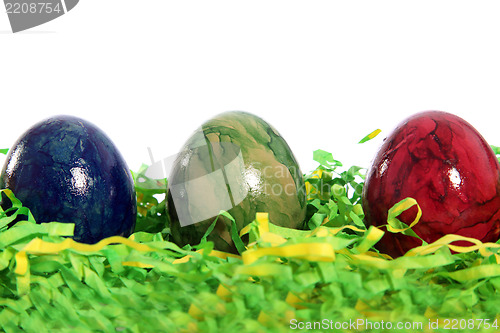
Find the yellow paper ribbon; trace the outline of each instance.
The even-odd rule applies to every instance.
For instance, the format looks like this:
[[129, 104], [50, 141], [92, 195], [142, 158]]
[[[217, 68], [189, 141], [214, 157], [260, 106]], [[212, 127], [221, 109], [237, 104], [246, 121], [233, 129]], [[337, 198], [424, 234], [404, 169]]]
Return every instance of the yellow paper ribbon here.
[[[29, 263], [28, 254], [46, 255], [47, 254], [56, 254], [64, 250], [71, 249], [80, 252], [96, 252], [101, 250], [106, 246], [112, 244], [123, 244], [138, 251], [147, 252], [157, 251], [158, 249], [152, 248], [144, 244], [138, 243], [126, 238], [119, 236], [113, 236], [104, 239], [95, 244], [86, 244], [77, 242], [70, 238], [66, 238], [63, 242], [55, 243], [44, 241], [39, 238], [35, 238], [25, 245], [15, 256], [16, 266], [14, 271], [17, 276], [17, 287], [19, 295], [26, 294], [30, 289], [30, 284]], [[155, 267], [151, 265], [135, 261], [121, 263], [123, 265], [146, 268]]]
[[[411, 256], [424, 255], [436, 252], [439, 249], [443, 247], [448, 247], [449, 249], [458, 253], [465, 253], [474, 251], [479, 250], [480, 253], [484, 258], [493, 254], [497, 257], [496, 253], [488, 250], [489, 249], [500, 249], [500, 244], [492, 243], [483, 243], [479, 240], [472, 238], [453, 234], [449, 234], [444, 236], [432, 243], [414, 248], [408, 251], [404, 256]], [[471, 243], [475, 245], [469, 246], [464, 246], [452, 245], [452, 243], [456, 241], [465, 241]]]
[[[238, 259], [242, 258], [240, 256], [229, 253], [216, 250], [211, 250], [207, 255], [219, 258], [225, 260], [229, 258], [233, 258]], [[177, 259], [173, 261], [173, 264], [179, 264], [188, 262], [190, 258], [194, 257], [190, 254], [178, 259]], [[204, 254], [204, 249], [199, 249], [201, 250], [194, 251], [197, 253]]]
[[[388, 214], [388, 222], [387, 229], [392, 232], [396, 233], [399, 232], [403, 232], [411, 228], [418, 223], [422, 215], [422, 211], [416, 200], [409, 197], [402, 200], [389, 209]], [[391, 221], [394, 224], [398, 224], [399, 220], [397, 218], [400, 214], [412, 207], [412, 206], [417, 205], [417, 214], [415, 218], [409, 226], [405, 228], [396, 228], [391, 225]]]
[[287, 245], [276, 247], [253, 249], [248, 250], [242, 253], [242, 257], [244, 264], [250, 264], [262, 257], [271, 255], [272, 256], [305, 259], [311, 261], [324, 261], [331, 262], [335, 260], [335, 252], [331, 244], [322, 242], [323, 243], [307, 243]]

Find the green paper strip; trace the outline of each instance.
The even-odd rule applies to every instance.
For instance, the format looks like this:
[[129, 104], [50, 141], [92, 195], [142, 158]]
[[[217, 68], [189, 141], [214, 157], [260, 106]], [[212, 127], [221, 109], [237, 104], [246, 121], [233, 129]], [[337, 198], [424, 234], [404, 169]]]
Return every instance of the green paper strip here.
[[342, 165], [343, 164], [339, 161], [334, 159], [332, 154], [329, 152], [319, 149], [313, 152], [313, 159], [321, 165], [329, 170], [333, 168], [335, 168]]
[[381, 133], [381, 130], [379, 129], [377, 129], [367, 135], [358, 142], [358, 144], [361, 144], [373, 139], [374, 138], [379, 134]]

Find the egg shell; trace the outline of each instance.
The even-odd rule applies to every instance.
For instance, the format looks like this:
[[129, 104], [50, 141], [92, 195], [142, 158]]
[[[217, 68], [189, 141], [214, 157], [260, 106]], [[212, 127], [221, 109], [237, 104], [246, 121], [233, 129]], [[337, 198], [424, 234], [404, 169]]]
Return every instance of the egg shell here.
[[[168, 179], [168, 208], [171, 221], [171, 231], [174, 241], [181, 246], [188, 244], [197, 245], [221, 209], [227, 211], [234, 217], [236, 228], [238, 232], [255, 219], [257, 212], [268, 212], [271, 223], [290, 228], [301, 228], [306, 214], [306, 196], [302, 172], [288, 144], [275, 129], [261, 118], [246, 112], [234, 111], [221, 114], [207, 121], [188, 140], [179, 154]], [[213, 231], [207, 239], [214, 242], [216, 250], [237, 253], [231, 237], [231, 220], [220, 215]]]
[[[419, 222], [412, 229], [424, 240], [430, 244], [446, 234], [455, 234], [475, 238], [484, 242], [497, 241], [500, 233], [500, 169], [498, 161], [491, 148], [475, 128], [459, 117], [449, 113], [438, 111], [426, 111], [412, 116], [400, 123], [386, 139], [379, 150], [367, 175], [363, 191], [363, 207], [369, 223], [378, 226], [386, 224], [388, 211], [394, 204], [407, 197], [415, 198], [422, 210], [422, 215]], [[421, 241], [413, 237], [387, 232], [377, 246], [381, 251], [392, 256], [400, 256], [412, 248], [421, 245]], [[398, 218], [409, 225], [415, 217], [417, 210], [415, 205]], [[467, 242], [460, 242], [456, 245], [472, 245]]]
[[134, 231], [136, 216], [136, 197], [133, 179], [125, 161], [115, 146], [105, 133], [94, 125], [82, 119], [70, 116], [56, 116], [37, 123], [24, 133], [9, 151], [0, 179], [0, 187], [10, 189], [31, 211], [37, 223], [57, 221], [62, 222], [75, 223], [74, 238], [77, 242], [94, 243], [106, 237], [117, 235], [127, 237]]

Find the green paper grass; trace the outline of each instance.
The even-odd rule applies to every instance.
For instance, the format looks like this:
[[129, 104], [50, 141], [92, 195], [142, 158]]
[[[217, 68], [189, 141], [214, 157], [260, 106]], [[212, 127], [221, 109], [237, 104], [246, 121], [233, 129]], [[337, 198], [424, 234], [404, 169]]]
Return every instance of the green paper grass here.
[[[138, 196], [138, 219], [136, 231], [129, 239], [115, 237], [93, 246], [82, 246], [64, 237], [72, 234], [73, 224], [56, 223], [37, 224], [27, 208], [8, 190], [2, 192], [3, 199], [12, 202], [12, 207], [0, 213], [0, 328], [6, 332], [286, 332], [294, 331], [342, 332], [449, 332], [446, 327], [455, 332], [498, 332], [500, 300], [500, 270], [497, 244], [477, 245], [477, 250], [452, 254], [446, 243], [425, 254], [390, 259], [373, 248], [386, 228], [366, 228], [360, 199], [365, 169], [355, 166], [346, 169], [329, 153], [318, 149], [313, 155], [319, 167], [304, 177], [308, 191], [307, 230], [293, 230], [276, 226], [261, 216], [247, 228], [251, 248], [246, 251], [238, 241], [241, 257], [213, 251], [213, 243], [205, 240], [201, 244], [180, 248], [169, 241], [168, 215], [165, 206], [166, 180], [152, 180], [145, 176], [145, 166], [133, 174]], [[389, 225], [411, 234], [409, 227], [398, 222], [397, 217], [405, 202], [393, 210]], [[28, 217], [26, 221], [11, 224], [20, 213]], [[237, 232], [232, 232], [233, 240], [241, 240]], [[404, 329], [395, 329], [400, 323]]]

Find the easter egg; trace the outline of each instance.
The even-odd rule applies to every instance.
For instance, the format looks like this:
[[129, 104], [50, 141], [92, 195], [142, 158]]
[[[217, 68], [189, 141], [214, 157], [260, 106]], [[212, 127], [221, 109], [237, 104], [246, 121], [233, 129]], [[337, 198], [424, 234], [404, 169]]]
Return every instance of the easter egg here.
[[60, 222], [75, 223], [74, 238], [77, 242], [94, 243], [106, 237], [117, 235], [127, 237], [134, 231], [136, 216], [136, 196], [132, 176], [123, 158], [113, 143], [106, 134], [90, 122], [71, 116], [56, 116], [37, 123], [25, 132], [17, 141], [9, 151], [0, 178], [0, 187], [11, 189], [16, 196], [32, 213], [37, 223], [56, 221]]
[[[477, 130], [464, 120], [452, 114], [438, 111], [428, 111], [413, 115], [399, 124], [386, 139], [373, 160], [373, 164], [367, 175], [363, 191], [363, 206], [368, 223], [378, 226], [387, 224], [388, 210], [399, 201], [408, 197], [414, 198], [423, 212], [419, 221], [412, 229], [423, 240], [430, 243], [448, 234], [455, 234], [475, 238], [484, 242], [497, 241], [500, 233], [500, 169], [498, 161], [491, 148]], [[417, 238], [387, 231], [382, 239], [377, 245], [379, 250], [392, 256], [400, 256], [412, 248], [423, 244]], [[416, 218], [417, 207], [413, 206], [397, 218], [408, 225]], [[463, 242], [457, 245], [471, 245]]]
[[[290, 148], [278, 131], [262, 119], [247, 112], [232, 111], [221, 114], [207, 121], [190, 137], [177, 157], [168, 180], [168, 208], [171, 221], [170, 229], [174, 241], [181, 246], [188, 244], [197, 245], [216, 219], [215, 225], [207, 240], [214, 242], [216, 250], [236, 253], [236, 249], [231, 236], [231, 231], [238, 232], [255, 219], [257, 212], [267, 212], [271, 223], [288, 228], [301, 228], [306, 214], [306, 196], [302, 172]], [[234, 219], [234, 224], [229, 217], [219, 215], [220, 211], [227, 211]]]

